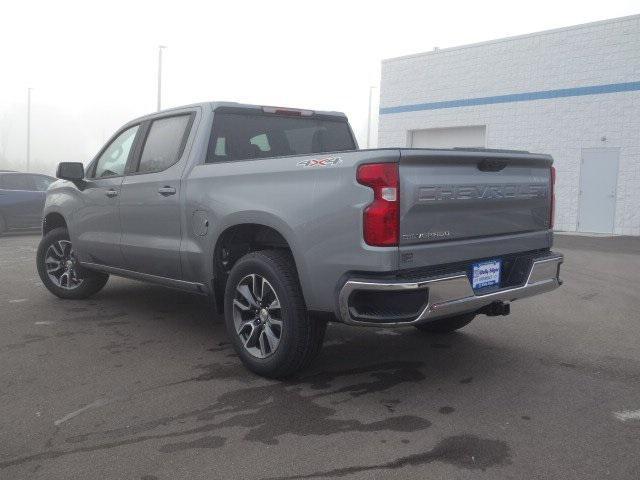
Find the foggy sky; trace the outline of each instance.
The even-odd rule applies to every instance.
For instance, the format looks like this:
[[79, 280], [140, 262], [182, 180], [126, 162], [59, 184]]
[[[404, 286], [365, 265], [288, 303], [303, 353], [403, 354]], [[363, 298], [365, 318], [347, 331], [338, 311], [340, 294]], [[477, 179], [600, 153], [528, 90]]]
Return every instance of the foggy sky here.
[[215, 100], [343, 111], [349, 116], [361, 147], [365, 147], [369, 86], [379, 85], [380, 59], [488, 40], [638, 13], [638, 1], [578, 2], [543, 1], [529, 2], [503, 1], [351, 1], [265, 1], [199, 2], [71, 1], [43, 2], [10, 0], [2, 3], [0, 25], [0, 168], [25, 170], [26, 150], [26, 107], [27, 87], [32, 87], [31, 171], [53, 174], [58, 161], [89, 161], [113, 131], [130, 119], [156, 110], [157, 45], [164, 44], [163, 107]]

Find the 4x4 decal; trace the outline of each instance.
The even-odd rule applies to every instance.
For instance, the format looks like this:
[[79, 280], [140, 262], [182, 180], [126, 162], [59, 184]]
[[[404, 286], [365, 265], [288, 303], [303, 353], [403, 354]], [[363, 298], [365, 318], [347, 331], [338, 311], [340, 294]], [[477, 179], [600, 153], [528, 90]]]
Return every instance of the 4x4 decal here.
[[341, 157], [327, 157], [325, 158], [313, 159], [300, 161], [295, 165], [305, 167], [324, 167], [335, 166], [342, 162]]

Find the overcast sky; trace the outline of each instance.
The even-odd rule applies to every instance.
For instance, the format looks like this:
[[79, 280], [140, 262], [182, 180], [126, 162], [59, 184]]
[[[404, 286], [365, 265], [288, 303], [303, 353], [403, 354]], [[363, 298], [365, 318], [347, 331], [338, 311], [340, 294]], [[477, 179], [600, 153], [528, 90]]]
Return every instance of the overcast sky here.
[[470, 43], [639, 13], [638, 0], [578, 1], [390, 1], [252, 1], [202, 2], [188, 1], [51, 1], [9, 0], [2, 3], [0, 25], [0, 167], [24, 170], [26, 157], [26, 89], [32, 86], [32, 170], [52, 174], [58, 161], [89, 161], [112, 132], [131, 118], [156, 110], [157, 45], [165, 45], [163, 77], [163, 108], [213, 99], [272, 105], [346, 111], [361, 145], [365, 147], [369, 86], [379, 86], [380, 59]]

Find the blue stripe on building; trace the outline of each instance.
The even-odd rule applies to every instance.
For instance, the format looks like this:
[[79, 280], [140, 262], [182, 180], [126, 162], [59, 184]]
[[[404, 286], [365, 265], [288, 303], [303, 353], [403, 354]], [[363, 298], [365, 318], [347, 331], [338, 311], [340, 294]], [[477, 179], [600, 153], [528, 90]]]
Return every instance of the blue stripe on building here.
[[380, 115], [389, 114], [420, 111], [493, 104], [519, 102], [548, 99], [625, 92], [640, 90], [640, 81], [632, 82], [589, 86], [529, 92], [483, 97], [442, 101], [380, 108]]

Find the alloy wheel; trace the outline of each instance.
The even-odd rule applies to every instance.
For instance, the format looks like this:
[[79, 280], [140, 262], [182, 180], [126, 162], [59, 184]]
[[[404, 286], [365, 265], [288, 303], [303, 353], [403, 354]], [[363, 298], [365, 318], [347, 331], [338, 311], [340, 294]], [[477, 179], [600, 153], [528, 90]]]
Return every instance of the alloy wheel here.
[[48, 246], [45, 256], [45, 265], [47, 274], [50, 280], [58, 287], [68, 290], [72, 290], [80, 286], [84, 280], [78, 276], [77, 267], [77, 262], [73, 251], [71, 242], [67, 240], [59, 240]]
[[241, 279], [236, 286], [236, 292], [233, 302], [233, 317], [236, 331], [241, 340], [244, 347], [252, 356], [259, 358], [266, 358], [273, 354], [278, 347], [282, 336], [282, 321], [280, 301], [272, 285], [263, 277], [257, 274], [250, 274]]

